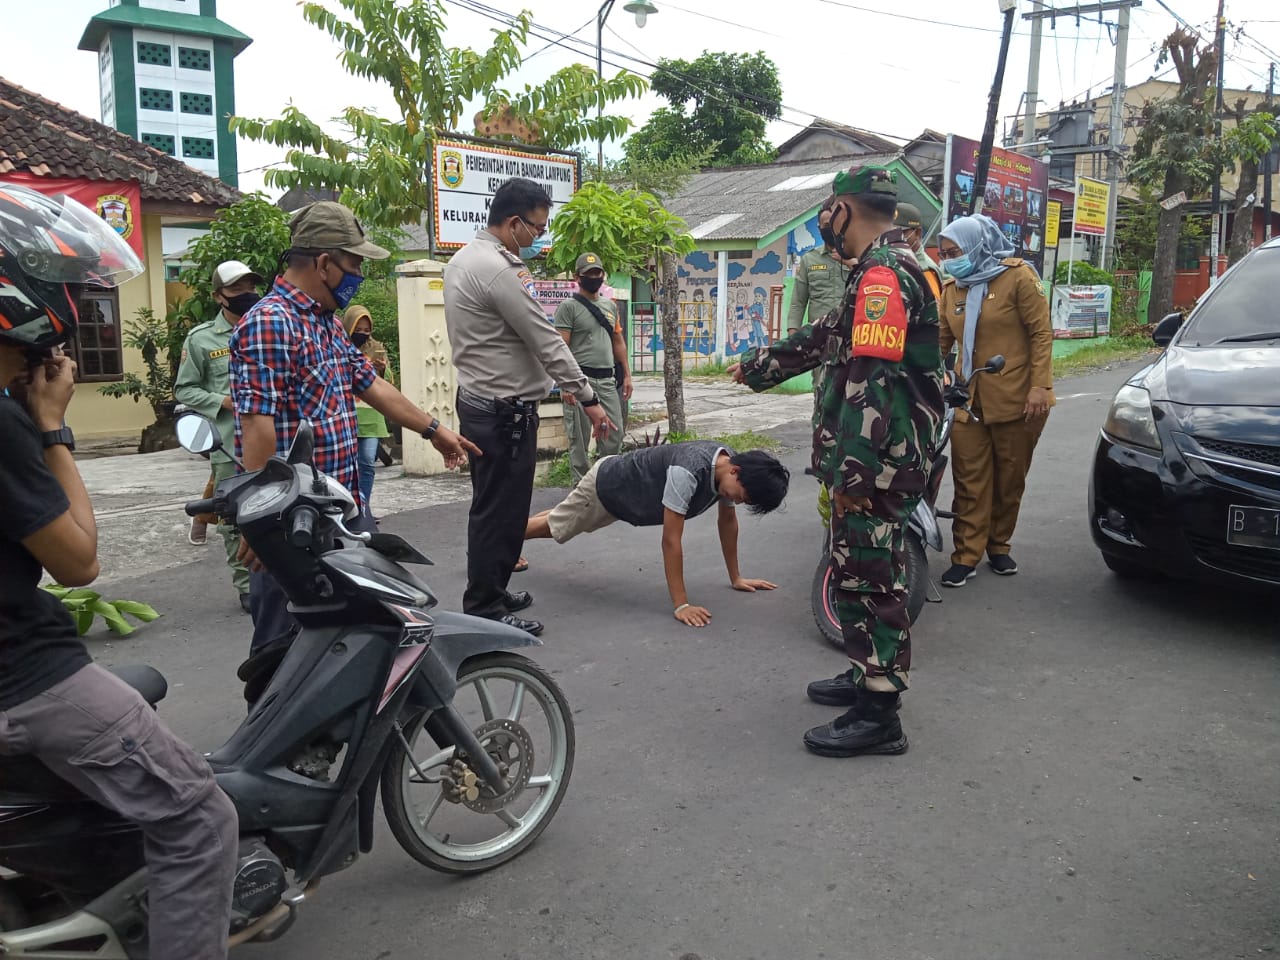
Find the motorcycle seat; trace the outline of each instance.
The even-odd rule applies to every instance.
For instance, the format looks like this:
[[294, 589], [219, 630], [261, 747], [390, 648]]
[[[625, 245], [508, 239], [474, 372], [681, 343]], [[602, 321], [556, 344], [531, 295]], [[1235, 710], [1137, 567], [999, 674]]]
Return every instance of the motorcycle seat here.
[[135, 690], [153, 707], [165, 698], [167, 691], [167, 681], [159, 671], [149, 665], [134, 664], [107, 668], [110, 672]]

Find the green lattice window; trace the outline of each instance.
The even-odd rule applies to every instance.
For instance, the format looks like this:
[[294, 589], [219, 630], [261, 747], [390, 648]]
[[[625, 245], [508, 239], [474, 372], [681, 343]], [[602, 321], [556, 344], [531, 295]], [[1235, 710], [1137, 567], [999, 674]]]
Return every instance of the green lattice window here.
[[141, 109], [171, 112], [173, 108], [173, 91], [153, 88], [139, 88], [139, 102]]
[[180, 68], [185, 69], [207, 71], [211, 70], [211, 55], [210, 50], [178, 46], [178, 64]]
[[188, 137], [183, 136], [182, 140], [183, 150], [183, 156], [187, 158], [212, 160], [215, 156], [214, 149], [214, 141], [208, 138]]
[[180, 96], [180, 108], [182, 113], [212, 115], [213, 111], [213, 99], [211, 95], [205, 94], [182, 92]]
[[142, 64], [162, 66], [170, 66], [172, 62], [171, 57], [171, 49], [169, 45], [150, 42], [138, 41], [137, 46], [137, 61]]
[[167, 135], [150, 133], [142, 133], [140, 139], [146, 145], [172, 156], [175, 155], [175, 137], [171, 135]]

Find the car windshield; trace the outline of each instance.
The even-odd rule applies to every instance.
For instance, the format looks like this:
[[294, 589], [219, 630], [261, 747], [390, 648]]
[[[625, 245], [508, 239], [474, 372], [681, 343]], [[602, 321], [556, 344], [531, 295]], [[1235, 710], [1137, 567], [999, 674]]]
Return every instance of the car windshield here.
[[1194, 342], [1204, 345], [1226, 341], [1248, 342], [1280, 337], [1280, 248], [1272, 247], [1257, 250], [1244, 262], [1220, 282], [1195, 313], [1184, 334], [1180, 339], [1183, 343]]

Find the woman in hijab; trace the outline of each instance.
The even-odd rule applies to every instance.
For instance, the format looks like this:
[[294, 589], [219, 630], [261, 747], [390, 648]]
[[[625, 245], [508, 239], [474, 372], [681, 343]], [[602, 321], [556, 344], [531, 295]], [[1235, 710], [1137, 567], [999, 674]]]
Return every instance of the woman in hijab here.
[[[371, 500], [380, 441], [390, 435], [384, 416], [372, 407], [357, 398], [356, 402], [360, 499], [364, 514], [372, 519]], [[389, 366], [386, 346], [372, 337], [372, 320], [369, 310], [361, 305], [350, 305], [343, 314], [344, 327], [353, 344], [368, 357], [379, 375], [394, 385], [394, 376]]]
[[992, 356], [1003, 355], [1006, 363], [1000, 374], [981, 373], [971, 385], [973, 418], [958, 410], [951, 437], [954, 490], [953, 564], [942, 577], [943, 586], [960, 587], [973, 577], [984, 553], [993, 572], [1006, 576], [1018, 573], [1010, 547], [1034, 450], [1053, 404], [1052, 335], [1048, 303], [1040, 279], [1033, 266], [1014, 256], [1016, 250], [995, 222], [982, 214], [958, 218], [941, 231], [939, 248], [943, 271], [948, 277], [940, 303], [940, 346], [945, 356], [958, 346], [955, 374], [961, 383]]

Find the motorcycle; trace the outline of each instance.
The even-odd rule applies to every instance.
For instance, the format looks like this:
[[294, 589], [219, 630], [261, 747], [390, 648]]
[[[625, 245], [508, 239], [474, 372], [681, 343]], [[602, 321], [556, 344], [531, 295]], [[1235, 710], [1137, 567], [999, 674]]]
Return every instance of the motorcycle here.
[[[937, 500], [948, 459], [945, 452], [948, 446], [956, 409], [962, 409], [976, 421], [980, 418], [970, 408], [970, 386], [979, 374], [1000, 372], [1005, 366], [1004, 356], [994, 355], [983, 367], [975, 369], [963, 384], [952, 384], [943, 391], [947, 408], [940, 434], [931, 454], [928, 484], [924, 493], [907, 523], [905, 538], [908, 616], [911, 624], [915, 623], [931, 593], [933, 602], [942, 602], [930, 576], [926, 546], [938, 552], [942, 551], [942, 537], [939, 519], [953, 519], [954, 513], [936, 508]], [[824, 638], [843, 652], [845, 645], [835, 605], [838, 580], [834, 575], [830, 559], [830, 529], [828, 525], [824, 538], [821, 556], [812, 578], [811, 607], [815, 622]]]
[[[528, 848], [553, 819], [569, 784], [576, 748], [571, 710], [556, 682], [534, 662], [512, 651], [541, 644], [531, 634], [488, 620], [438, 610], [431, 589], [402, 565], [431, 562], [398, 535], [355, 533], [346, 525], [358, 515], [352, 495], [313, 465], [313, 429], [303, 422], [287, 455], [221, 483], [213, 498], [186, 504], [187, 514], [212, 513], [237, 524], [248, 543], [288, 595], [301, 631], [288, 647], [247, 716], [225, 744], [206, 758], [239, 813], [240, 842], [228, 943], [267, 942], [283, 936], [322, 878], [345, 868], [372, 849], [376, 796], [396, 840], [417, 862], [450, 874], [474, 874], [507, 862]], [[0, 957], [48, 960], [136, 960], [147, 957], [147, 879], [141, 834], [134, 825], [82, 796], [31, 757], [0, 758]], [[199, 454], [220, 448], [213, 423], [189, 412], [178, 419], [177, 433], [185, 449]], [[168, 684], [153, 667], [131, 667], [116, 672], [154, 707], [164, 699]]]

